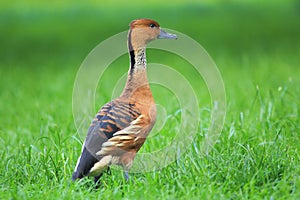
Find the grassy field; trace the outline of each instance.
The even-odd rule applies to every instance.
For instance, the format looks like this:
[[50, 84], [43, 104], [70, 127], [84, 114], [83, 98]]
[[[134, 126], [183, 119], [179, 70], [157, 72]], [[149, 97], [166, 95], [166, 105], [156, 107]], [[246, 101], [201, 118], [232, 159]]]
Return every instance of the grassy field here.
[[[171, 199], [300, 199], [300, 58], [300, 4], [293, 1], [270, 3], [246, 3], [217, 1], [213, 3], [183, 3], [159, 2], [148, 4], [135, 1], [136, 5], [128, 5], [122, 2], [118, 8], [112, 4], [88, 3], [73, 4], [56, 2], [52, 4], [42, 3], [37, 4], [13, 3], [2, 1], [0, 8], [0, 114], [0, 199]], [[188, 63], [163, 52], [151, 50], [147, 53], [148, 61], [166, 64], [180, 70], [192, 83], [200, 100], [201, 122], [199, 131], [188, 151], [175, 162], [161, 170], [149, 173], [131, 174], [131, 180], [128, 184], [123, 180], [122, 171], [112, 169], [112, 174], [103, 176], [101, 188], [95, 189], [91, 178], [74, 183], [70, 179], [81, 149], [82, 133], [78, 133], [73, 120], [72, 107], [72, 93], [77, 71], [85, 57], [95, 46], [108, 37], [128, 29], [130, 20], [141, 17], [155, 18], [164, 27], [176, 30], [186, 34], [198, 41], [208, 52], [216, 63], [224, 80], [227, 99], [227, 110], [224, 128], [214, 148], [204, 157], [199, 156], [200, 144], [209, 126], [211, 105], [209, 94], [201, 77], [196, 77], [188, 69]], [[106, 71], [97, 90], [100, 94], [96, 96], [96, 110], [109, 100], [115, 83], [128, 69], [127, 56], [123, 56]], [[147, 151], [154, 146], [159, 147], [172, 139], [172, 131], [176, 123], [171, 120], [161, 131], [145, 143], [141, 151]], [[153, 86], [155, 100], [165, 107], [169, 115], [174, 117], [178, 108], [178, 104], [169, 102], [167, 90], [159, 94], [161, 88]], [[160, 125], [163, 119], [158, 117]]]

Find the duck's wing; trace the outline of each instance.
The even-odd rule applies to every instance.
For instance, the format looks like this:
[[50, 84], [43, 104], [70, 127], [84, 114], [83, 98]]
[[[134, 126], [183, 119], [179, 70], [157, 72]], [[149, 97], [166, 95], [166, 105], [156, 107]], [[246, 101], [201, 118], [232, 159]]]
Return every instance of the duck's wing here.
[[94, 165], [97, 162], [104, 156], [98, 153], [108, 148], [108, 144], [104, 145], [112, 138], [116, 136], [113, 134], [128, 130], [128, 127], [130, 127], [132, 122], [136, 120], [141, 114], [136, 108], [134, 104], [127, 102], [116, 100], [113, 101], [108, 103], [102, 107], [95, 117], [90, 126], [85, 142], [83, 143], [81, 156], [78, 159], [72, 178], [74, 180], [88, 175], [91, 169]]

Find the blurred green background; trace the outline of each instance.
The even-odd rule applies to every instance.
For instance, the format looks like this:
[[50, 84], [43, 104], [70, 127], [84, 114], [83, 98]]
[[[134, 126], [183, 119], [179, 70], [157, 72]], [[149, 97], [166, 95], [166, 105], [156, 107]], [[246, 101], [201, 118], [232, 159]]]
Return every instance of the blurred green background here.
[[[188, 35], [197, 41], [206, 49], [218, 66], [224, 80], [225, 84], [229, 107], [238, 113], [249, 109], [255, 96], [257, 86], [266, 91], [283, 87], [291, 82], [294, 86], [299, 85], [300, 75], [299, 63], [300, 51], [300, 1], [227, 1], [223, 0], [207, 1], [140, 1], [127, 2], [123, 1], [56, 1], [46, 2], [30, 1], [14, 2], [3, 0], [0, 4], [0, 20], [1, 24], [0, 39], [1, 50], [0, 59], [0, 70], [1, 74], [0, 89], [1, 93], [0, 112], [6, 114], [0, 126], [2, 130], [6, 130], [8, 125], [15, 124], [14, 120], [30, 120], [42, 114], [38, 111], [44, 112], [59, 105], [67, 110], [65, 114], [71, 115], [72, 87], [80, 64], [91, 50], [102, 41], [111, 36], [127, 29], [131, 20], [138, 18], [152, 18], [156, 20], [164, 27], [176, 30]], [[151, 53], [147, 55], [152, 62], [169, 59], [168, 55]], [[127, 56], [117, 64], [125, 66], [111, 72], [122, 74], [126, 73], [128, 64]], [[27, 119], [14, 119], [16, 109], [26, 114]], [[299, 87], [292, 88], [299, 93]], [[100, 104], [108, 100], [108, 96]], [[167, 63], [171, 66], [177, 63]], [[50, 98], [52, 103], [47, 102]]]
[[[1, 167], [1, 183], [3, 191], [8, 191], [12, 185], [16, 183], [12, 196], [19, 191], [28, 197], [26, 188], [22, 190], [15, 189], [29, 182], [38, 183], [37, 187], [29, 186], [34, 191], [53, 178], [59, 182], [70, 177], [81, 148], [79, 142], [75, 139], [77, 134], [72, 115], [72, 97], [73, 85], [77, 71], [88, 53], [103, 40], [128, 28], [130, 21], [137, 18], [151, 18], [157, 20], [161, 26], [182, 32], [196, 40], [205, 48], [217, 65], [224, 80], [227, 98], [227, 116], [223, 133], [220, 140], [222, 145], [215, 145], [228, 159], [237, 158], [232, 164], [233, 168], [240, 159], [235, 156], [235, 142], [250, 144], [255, 150], [262, 143], [269, 140], [277, 140], [278, 130], [285, 130], [284, 140], [296, 157], [288, 157], [285, 164], [281, 169], [292, 177], [297, 170], [293, 171], [295, 164], [299, 149], [300, 59], [300, 1], [219, 0], [207, 1], [180, 0], [166, 1], [86, 1], [17, 1], [1, 0], [0, 5], [0, 142], [3, 151], [0, 156], [4, 161]], [[115, 81], [128, 70], [128, 57], [124, 56], [113, 64], [123, 67], [109, 69], [98, 89], [102, 93], [97, 98], [96, 110], [109, 99]], [[214, 181], [223, 180], [222, 175], [215, 175], [208, 184], [219, 187], [222, 192], [235, 191], [239, 195], [239, 188], [246, 189], [242, 187], [252, 178], [252, 172], [238, 176], [237, 169], [231, 176], [233, 181], [224, 186], [216, 185]], [[148, 61], [155, 62], [162, 62], [181, 70], [189, 79], [190, 72], [184, 68], [187, 63], [174, 58], [170, 55], [159, 51], [147, 51]], [[201, 108], [210, 108], [210, 98], [204, 84], [197, 90]], [[155, 100], [168, 104], [168, 100], [160, 96]], [[190, 76], [191, 82], [198, 83], [201, 78]], [[221, 159], [217, 161], [222, 167], [230, 166]], [[44, 181], [45, 171], [38, 172], [40, 168], [50, 171]], [[203, 123], [207, 128], [209, 117], [208, 113]], [[47, 155], [48, 149], [54, 159], [41, 155]], [[263, 174], [259, 187], [265, 184]], [[228, 139], [232, 137], [236, 137], [233, 144]], [[265, 192], [272, 192], [273, 184]], [[287, 178], [286, 188], [292, 180]], [[56, 196], [60, 195], [60, 189], [57, 188]], [[66, 193], [73, 196], [73, 190]], [[277, 181], [277, 173], [273, 178]], [[286, 161], [278, 160], [280, 164]], [[31, 156], [37, 159], [30, 160]], [[258, 156], [263, 154], [256, 152]], [[47, 163], [44, 167], [41, 163]]]
[[81, 61], [90, 50], [97, 44], [106, 38], [112, 35], [128, 29], [129, 22], [137, 18], [152, 18], [159, 21], [161, 25], [187, 34], [201, 43], [216, 60], [223, 54], [229, 54], [237, 59], [252, 53], [268, 52], [279, 53], [289, 51], [293, 52], [299, 45], [299, 21], [300, 3], [292, 1], [254, 1], [173, 1], [160, 2], [156, 1], [146, 2], [134, 1], [130, 2], [104, 1], [99, 2], [91, 1], [53, 1], [48, 3], [35, 1], [13, 2], [3, 0], [1, 4], [1, 63], [12, 65], [26, 62], [31, 67], [40, 67], [45, 62], [69, 62]]

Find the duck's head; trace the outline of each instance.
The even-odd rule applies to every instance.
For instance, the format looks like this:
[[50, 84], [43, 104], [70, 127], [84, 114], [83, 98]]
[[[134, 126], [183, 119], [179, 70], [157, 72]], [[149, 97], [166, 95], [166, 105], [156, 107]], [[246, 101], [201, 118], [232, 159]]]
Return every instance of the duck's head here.
[[150, 19], [139, 19], [132, 21], [130, 24], [130, 29], [128, 35], [128, 45], [130, 50], [136, 50], [141, 48], [145, 48], [146, 44], [151, 41], [157, 39], [164, 39], [162, 38], [171, 39], [177, 39], [177, 36], [174, 34], [168, 33], [162, 29], [161, 29], [159, 24], [155, 21]]

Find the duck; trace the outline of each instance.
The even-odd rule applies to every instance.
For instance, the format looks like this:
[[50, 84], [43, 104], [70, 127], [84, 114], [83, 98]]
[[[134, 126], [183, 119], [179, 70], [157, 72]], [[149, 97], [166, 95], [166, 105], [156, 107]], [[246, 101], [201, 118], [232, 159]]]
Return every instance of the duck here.
[[83, 144], [82, 149], [72, 176], [73, 181], [88, 176], [94, 177], [95, 184], [107, 169], [112, 165], [118, 165], [123, 168], [125, 180], [128, 181], [129, 177], [129, 172], [132, 166], [135, 156], [142, 146], [154, 125], [156, 120], [156, 105], [150, 87], [147, 75], [146, 58], [146, 45], [150, 42], [157, 39], [177, 39], [177, 35], [164, 31], [157, 22], [151, 19], [142, 18], [134, 20], [129, 24], [130, 28], [128, 32], [127, 42], [130, 65], [128, 72], [126, 84], [120, 96], [104, 105], [98, 112], [90, 124], [87, 135]]

